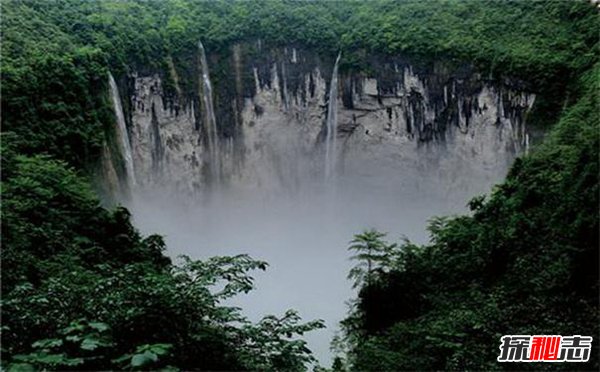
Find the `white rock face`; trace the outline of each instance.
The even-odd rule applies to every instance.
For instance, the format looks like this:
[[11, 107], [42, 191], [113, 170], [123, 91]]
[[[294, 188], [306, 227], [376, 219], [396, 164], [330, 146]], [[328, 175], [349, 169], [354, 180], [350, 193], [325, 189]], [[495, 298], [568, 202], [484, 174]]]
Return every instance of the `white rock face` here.
[[257, 82], [254, 98], [246, 98], [242, 112], [242, 133], [244, 152], [244, 166], [236, 173], [232, 175], [232, 182], [238, 186], [264, 188], [293, 187], [300, 185], [303, 176], [307, 177], [315, 170], [317, 159], [314, 153], [319, 151], [318, 138], [323, 123], [326, 91], [326, 82], [318, 69], [312, 72], [303, 80], [307, 91], [311, 76], [315, 84], [315, 96], [307, 97], [305, 102], [298, 96], [291, 97], [287, 106], [284, 103], [279, 87], [277, 68], [273, 65], [272, 76], [272, 88], [261, 86]]
[[[527, 134], [525, 119], [536, 98], [508, 83], [486, 81], [470, 71], [449, 72], [443, 68], [420, 69], [401, 60], [375, 58], [369, 63], [371, 74], [344, 73], [344, 53], [340, 62], [337, 110], [337, 167], [334, 182], [324, 180], [325, 143], [330, 84], [335, 56], [324, 58], [297, 46], [275, 49], [260, 43], [234, 45], [229, 56], [206, 53], [213, 87], [216, 124], [218, 128], [223, 182], [219, 191], [211, 187], [204, 118], [199, 76], [171, 76], [170, 82], [182, 83], [171, 90], [159, 75], [131, 75], [130, 92], [121, 92], [121, 98], [130, 97], [129, 121], [137, 185], [130, 205], [136, 224], [143, 232], [165, 234], [170, 255], [185, 254], [195, 258], [246, 253], [272, 264], [266, 277], [257, 277], [257, 296], [238, 302], [250, 315], [280, 313], [291, 307], [299, 310], [304, 319], [325, 319], [328, 328], [308, 335], [309, 346], [324, 365], [331, 365], [330, 341], [339, 321], [346, 316], [345, 300], [355, 296], [345, 276], [353, 263], [348, 258], [347, 243], [354, 233], [371, 227], [390, 232], [392, 242], [402, 233], [418, 244], [427, 242], [426, 221], [433, 216], [465, 211], [466, 200], [479, 193], [487, 192], [494, 183], [501, 181], [515, 157], [526, 150]], [[114, 169], [105, 171], [116, 179]], [[196, 92], [188, 88], [196, 84]]]
[[[407, 69], [404, 88], [397, 91], [397, 97], [384, 97], [378, 100], [373, 91], [371, 79], [366, 79], [362, 90], [355, 95], [354, 109], [341, 111], [341, 122], [355, 129], [345, 139], [343, 146], [344, 174], [372, 177], [385, 173], [399, 185], [425, 191], [429, 188], [436, 189], [442, 185], [450, 193], [455, 189], [463, 190], [467, 194], [479, 192], [482, 183], [488, 186], [501, 180], [515, 157], [525, 150], [525, 139], [526, 129], [522, 117], [505, 117], [502, 108], [502, 92], [492, 86], [484, 85], [476, 95], [473, 104], [467, 112], [464, 107], [465, 98], [460, 96], [450, 100], [441, 111], [454, 109], [457, 114], [457, 125], [449, 125], [443, 133], [444, 139], [421, 140], [415, 125], [420, 114], [425, 123], [434, 123], [439, 116], [440, 109], [436, 109], [429, 92], [418, 78]], [[530, 94], [518, 94], [508, 91], [512, 106], [518, 106], [526, 113], [531, 107], [535, 97]], [[416, 93], [422, 96], [422, 110], [418, 111], [410, 102], [410, 96]]]
[[133, 127], [131, 139], [136, 176], [140, 188], [144, 189], [160, 187], [167, 185], [172, 189], [191, 193], [201, 186], [203, 181], [201, 165], [202, 165], [203, 147], [200, 139], [200, 133], [196, 128], [196, 119], [193, 104], [179, 106], [179, 102], [166, 108], [163, 102], [162, 82], [158, 75], [141, 77], [134, 76], [134, 93], [131, 98], [132, 106], [131, 112]]
[[[465, 78], [417, 73], [411, 65], [394, 63], [385, 78], [364, 75], [340, 76], [340, 92], [338, 106], [338, 175], [340, 184], [386, 178], [400, 193], [406, 188], [439, 193], [439, 189], [458, 190], [466, 195], [486, 191], [493, 183], [501, 180], [515, 156], [525, 151], [528, 142], [525, 118], [534, 101], [535, 95], [514, 90], [506, 85], [492, 85], [475, 75]], [[220, 101], [221, 110], [238, 110], [235, 137], [223, 138], [221, 153], [224, 177], [228, 186], [254, 190], [296, 190], [311, 180], [322, 179], [324, 150], [324, 127], [326, 120], [331, 63], [313, 66], [300, 74], [289, 70], [308, 63], [307, 51], [290, 47], [286, 48], [267, 64], [251, 60], [239, 45], [232, 48], [232, 72], [236, 92], [231, 95], [231, 103]], [[133, 76], [134, 88], [131, 97], [132, 146], [138, 187], [142, 189], [161, 187], [175, 192], [194, 193], [202, 190], [208, 181], [203, 175], [206, 159], [202, 136], [192, 101], [185, 104], [176, 98], [165, 105], [161, 78], [155, 76]], [[247, 81], [253, 81], [252, 94], [241, 95]], [[217, 114], [217, 127], [225, 125]], [[290, 89], [290, 81], [295, 81], [296, 89]]]

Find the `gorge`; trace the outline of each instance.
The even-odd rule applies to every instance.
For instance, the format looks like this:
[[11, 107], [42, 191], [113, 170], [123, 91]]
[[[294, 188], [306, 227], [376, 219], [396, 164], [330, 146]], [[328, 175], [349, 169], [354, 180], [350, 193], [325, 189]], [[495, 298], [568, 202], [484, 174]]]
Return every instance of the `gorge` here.
[[[259, 41], [235, 44], [225, 53], [211, 53], [200, 44], [190, 66], [170, 65], [169, 70], [146, 74], [134, 71], [123, 78], [127, 102], [133, 166], [128, 165], [128, 146], [121, 147], [127, 169], [134, 168], [136, 173], [119, 178], [137, 180], [120, 199], [132, 212], [137, 226], [144, 232], [158, 232], [165, 235], [172, 257], [182, 253], [195, 258], [246, 253], [271, 263], [268, 275], [257, 280], [258, 291], [240, 304], [252, 316], [297, 308], [305, 318], [324, 318], [328, 329], [306, 336], [321, 362], [329, 364], [329, 343], [346, 311], [345, 300], [353, 295], [349, 283], [343, 279], [350, 266], [345, 248], [351, 234], [367, 226], [400, 233], [418, 243], [427, 243], [426, 223], [432, 216], [464, 212], [468, 199], [485, 192], [504, 177], [514, 158], [529, 148], [526, 118], [536, 99], [519, 81], [488, 79], [468, 65], [453, 67], [441, 60], [428, 65], [416, 65], [403, 57], [372, 56], [369, 71], [338, 70], [343, 63], [343, 53], [334, 58], [297, 46], [269, 46]], [[119, 119], [120, 104], [114, 105]], [[128, 189], [112, 185], [111, 189]]]
[[583, 349], [590, 361], [552, 365], [560, 369], [599, 370], [599, 313], [600, 150], [598, 1], [251, 0], [247, 1], [7, 0], [0, 2], [1, 199], [0, 364], [5, 371], [334, 371], [549, 369], [547, 363], [505, 364], [497, 359], [504, 335], [579, 335], [594, 342]]
[[[373, 73], [345, 71], [338, 85], [342, 94], [337, 96], [337, 87], [331, 88], [331, 76], [337, 77], [334, 60], [294, 47], [266, 47], [259, 42], [235, 45], [224, 55], [213, 54], [211, 59], [219, 68], [217, 90], [213, 96], [203, 47], [198, 57], [200, 64], [184, 92], [176, 67], [148, 75], [131, 72], [126, 93], [131, 102], [128, 120], [136, 172], [143, 190], [166, 187], [177, 193], [194, 193], [207, 186], [221, 169], [229, 187], [256, 188], [294, 188], [304, 181], [330, 172], [330, 164], [339, 151], [341, 174], [366, 176], [365, 168], [377, 173], [379, 167], [403, 170], [405, 183], [428, 167], [448, 188], [463, 189], [468, 196], [483, 190], [476, 186], [472, 191], [457, 170], [472, 171], [488, 185], [502, 176], [516, 155], [525, 151], [529, 140], [524, 119], [534, 103], [535, 95], [527, 92], [522, 83], [486, 79], [467, 65], [452, 69], [441, 61], [429, 66], [415, 67], [403, 58], [373, 57], [369, 62]], [[335, 102], [328, 101], [331, 94], [336, 94]], [[202, 81], [196, 85], [194, 75]], [[179, 67], [189, 71], [190, 66]]]

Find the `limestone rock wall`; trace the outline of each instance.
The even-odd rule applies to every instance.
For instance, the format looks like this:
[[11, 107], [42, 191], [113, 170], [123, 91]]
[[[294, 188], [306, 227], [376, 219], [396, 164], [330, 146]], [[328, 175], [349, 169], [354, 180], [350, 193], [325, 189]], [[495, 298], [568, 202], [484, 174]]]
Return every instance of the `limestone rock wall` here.
[[[526, 117], [536, 98], [516, 82], [487, 79], [468, 67], [450, 69], [442, 62], [423, 67], [400, 57], [370, 57], [368, 72], [355, 72], [343, 67], [344, 53], [339, 79], [338, 128], [338, 180], [386, 178], [394, 187], [424, 189], [442, 187], [471, 193], [501, 180], [514, 158], [528, 148]], [[321, 180], [324, 164], [323, 147], [329, 88], [335, 56], [321, 56], [312, 51], [297, 47], [266, 47], [259, 42], [234, 45], [226, 52], [211, 55], [208, 49], [217, 124], [220, 138], [219, 152], [227, 186], [254, 189], [297, 189], [308, 181]], [[177, 84], [185, 77], [177, 76], [176, 66], [169, 71], [170, 81], [175, 81], [174, 93], [166, 93], [165, 75], [132, 74], [129, 92], [120, 94], [130, 99], [130, 130], [138, 188], [165, 188], [175, 192], [195, 193], [205, 188], [210, 181], [207, 176], [201, 90], [184, 93]], [[200, 67], [195, 66], [195, 76], [189, 77], [196, 86]]]

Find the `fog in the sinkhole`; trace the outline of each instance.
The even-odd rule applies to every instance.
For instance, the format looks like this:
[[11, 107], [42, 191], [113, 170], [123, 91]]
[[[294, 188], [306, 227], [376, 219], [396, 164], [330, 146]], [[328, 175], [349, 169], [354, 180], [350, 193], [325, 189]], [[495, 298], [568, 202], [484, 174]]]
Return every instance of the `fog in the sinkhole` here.
[[[304, 320], [323, 319], [327, 328], [309, 333], [304, 336], [322, 366], [331, 366], [333, 355], [330, 349], [330, 341], [339, 328], [338, 323], [348, 314], [346, 302], [355, 296], [352, 283], [345, 278], [352, 265], [347, 247], [353, 235], [371, 227], [389, 233], [388, 240], [398, 242], [403, 235], [417, 243], [426, 243], [429, 237], [426, 232], [427, 220], [434, 216], [464, 211], [469, 195], [448, 195], [442, 183], [435, 188], [403, 187], [401, 180], [383, 173], [377, 177], [369, 177], [368, 181], [346, 177], [337, 178], [334, 185], [320, 185], [318, 181], [294, 191], [278, 190], [243, 190], [234, 188], [197, 199], [178, 196], [159, 190], [136, 194], [130, 204], [136, 226], [144, 233], [157, 233], [165, 236], [170, 257], [185, 254], [194, 259], [202, 259], [216, 255], [248, 254], [253, 258], [267, 261], [270, 265], [266, 272], [256, 271], [250, 274], [255, 277], [256, 289], [233, 299], [230, 303], [242, 307], [245, 315], [255, 321], [268, 314], [282, 315], [287, 309], [297, 309]], [[484, 192], [489, 185], [482, 185]], [[436, 185], [433, 179], [429, 186]]]

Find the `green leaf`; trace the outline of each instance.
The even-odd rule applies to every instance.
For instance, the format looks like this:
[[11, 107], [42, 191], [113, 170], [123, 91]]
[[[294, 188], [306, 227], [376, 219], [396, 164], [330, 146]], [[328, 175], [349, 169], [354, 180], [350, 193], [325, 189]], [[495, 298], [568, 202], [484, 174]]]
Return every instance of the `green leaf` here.
[[14, 363], [8, 365], [8, 372], [32, 372], [36, 371], [36, 368], [32, 365], [28, 363]]
[[170, 344], [153, 344], [152, 346], [151, 344], [149, 350], [154, 353], [158, 355], [165, 355], [169, 353], [169, 349], [173, 346]]
[[143, 355], [150, 359], [154, 362], [156, 362], [158, 359], [158, 355], [150, 351], [145, 351]]
[[114, 364], [120, 364], [126, 361], [131, 359], [132, 357], [132, 355], [130, 354], [126, 354], [112, 360], [110, 361]]
[[83, 340], [80, 346], [82, 350], [87, 350], [91, 351], [96, 349], [100, 346], [101, 342], [99, 340], [87, 338]]
[[134, 367], [141, 367], [158, 360], [158, 356], [156, 354], [149, 351], [145, 351], [144, 353], [134, 355], [131, 360], [131, 366]]
[[32, 346], [34, 348], [42, 348], [42, 349], [59, 347], [63, 345], [63, 341], [60, 339], [42, 339], [44, 340], [39, 340], [33, 343]]
[[98, 322], [90, 322], [88, 325], [92, 328], [98, 330], [99, 332], [103, 332], [109, 329], [109, 327], [106, 323]]
[[82, 338], [81, 336], [77, 335], [68, 335], [70, 336], [66, 336], [65, 338], [67, 341], [76, 342], [80, 341]]

